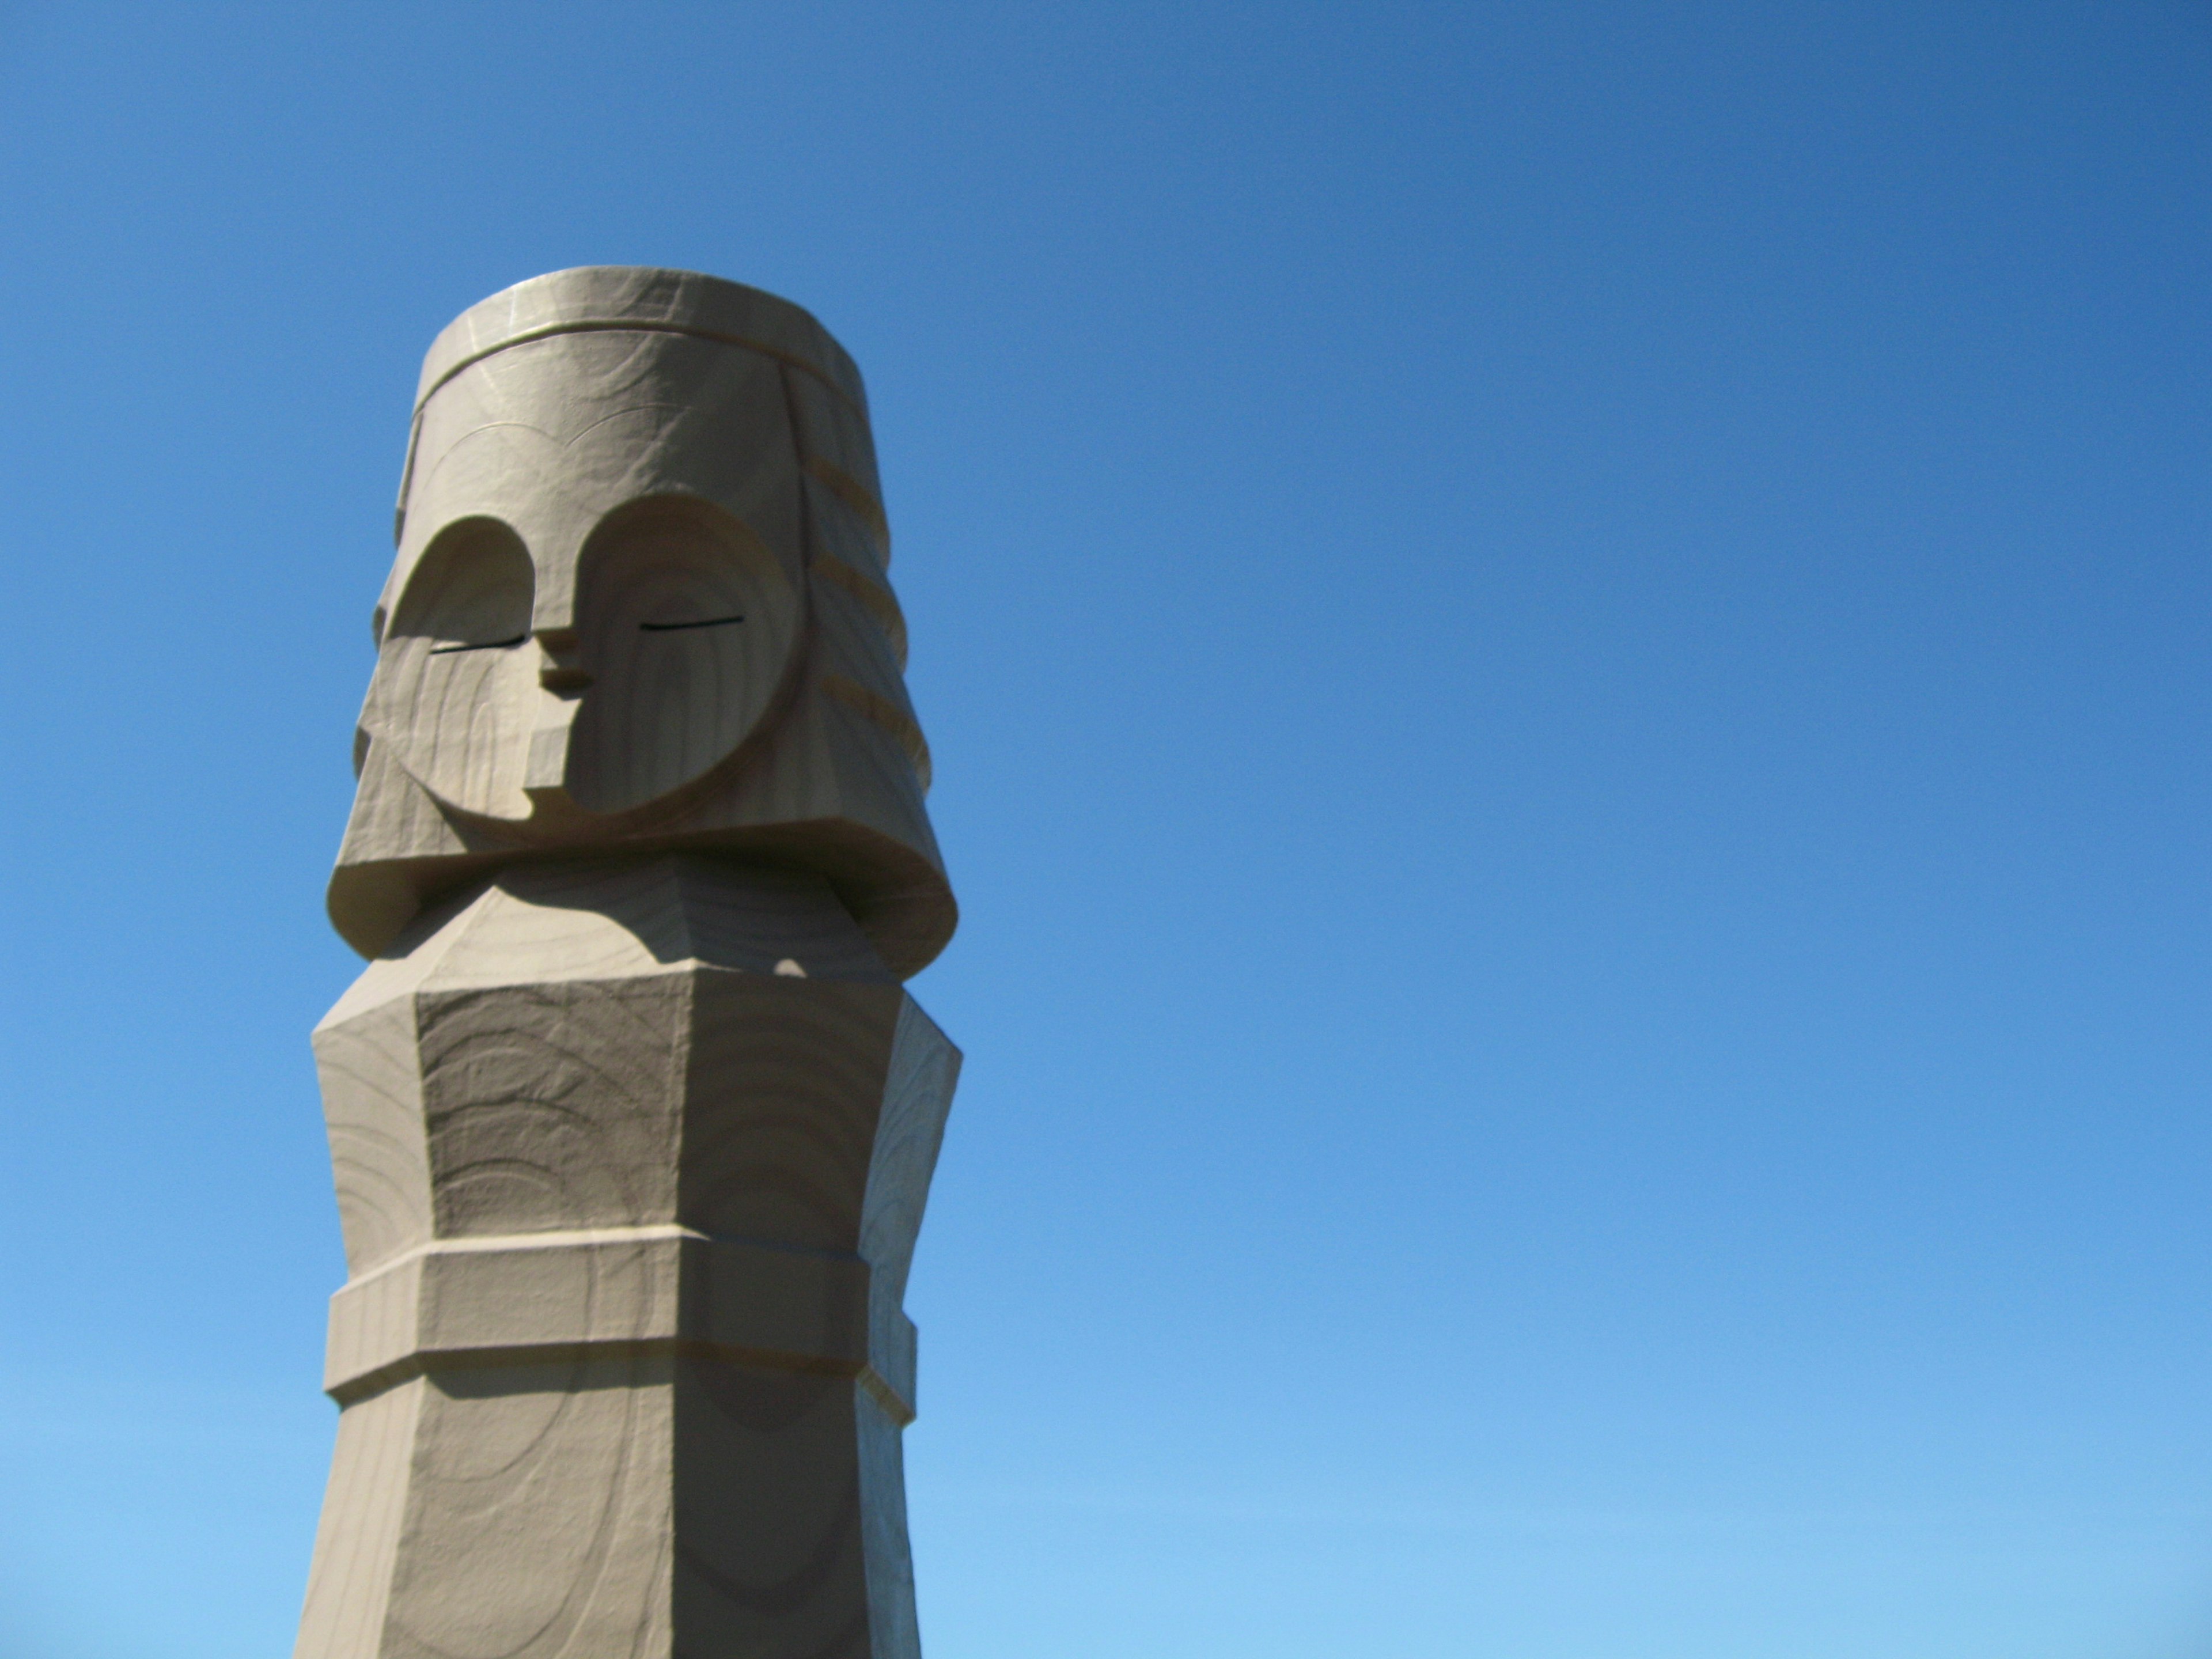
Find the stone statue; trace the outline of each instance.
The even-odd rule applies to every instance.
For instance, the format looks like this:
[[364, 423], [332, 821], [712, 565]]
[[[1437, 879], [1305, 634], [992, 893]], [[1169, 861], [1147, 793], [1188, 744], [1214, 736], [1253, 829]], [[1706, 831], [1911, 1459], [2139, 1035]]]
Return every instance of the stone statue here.
[[959, 1056], [901, 987], [947, 942], [957, 915], [923, 805], [929, 757], [902, 683], [905, 648], [859, 373], [807, 313], [762, 292], [689, 272], [589, 267], [531, 280], [473, 307], [438, 337], [424, 364], [398, 502], [397, 560], [374, 618], [379, 658], [355, 743], [359, 792], [329, 892], [334, 925], [371, 963], [315, 1032], [349, 1274], [331, 1305], [326, 1387], [343, 1408], [296, 1659], [906, 1659], [918, 1654], [899, 1437], [914, 1413], [915, 1335], [902, 1297]]

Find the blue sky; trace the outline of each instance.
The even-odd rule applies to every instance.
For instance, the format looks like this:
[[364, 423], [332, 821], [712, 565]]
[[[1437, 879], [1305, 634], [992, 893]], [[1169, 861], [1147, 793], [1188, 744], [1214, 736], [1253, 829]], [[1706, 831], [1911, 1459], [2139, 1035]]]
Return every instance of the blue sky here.
[[2195, 1659], [2212, 1639], [2212, 1205], [2207, 477], [2212, 15], [2174, 1], [1403, 5], [79, 4], [0, 15], [0, 531], [14, 619], [0, 666], [1, 851], [0, 1659], [228, 1659], [290, 1644], [335, 1415], [317, 1393], [324, 1299], [343, 1273], [306, 1033], [356, 969], [320, 918], [416, 363], [453, 313], [522, 276], [586, 262], [687, 265], [769, 287], [814, 309], [867, 374], [962, 935], [914, 988], [969, 1055], [910, 1296], [925, 1352], [908, 1476], [925, 1641], [934, 1659]]

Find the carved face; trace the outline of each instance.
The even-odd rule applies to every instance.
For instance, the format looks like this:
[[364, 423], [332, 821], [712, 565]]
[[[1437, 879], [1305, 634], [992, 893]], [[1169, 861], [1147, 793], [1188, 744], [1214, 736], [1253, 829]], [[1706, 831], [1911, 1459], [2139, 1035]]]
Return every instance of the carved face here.
[[781, 368], [764, 355], [673, 334], [611, 331], [529, 341], [476, 363], [436, 392], [423, 410], [401, 556], [364, 724], [392, 759], [447, 808], [552, 836], [666, 803], [730, 758], [764, 723], [788, 674], [799, 629], [798, 469]]
[[459, 811], [496, 820], [539, 820], [554, 829], [574, 811], [599, 817], [629, 813], [683, 790], [736, 751], [768, 714], [791, 656], [799, 607], [778, 562], [743, 525], [711, 501], [680, 496], [636, 500], [603, 519], [578, 557], [570, 606], [540, 604], [538, 572], [516, 531], [495, 518], [464, 518], [442, 530], [413, 567], [387, 626], [371, 702], [372, 732], [431, 794]]

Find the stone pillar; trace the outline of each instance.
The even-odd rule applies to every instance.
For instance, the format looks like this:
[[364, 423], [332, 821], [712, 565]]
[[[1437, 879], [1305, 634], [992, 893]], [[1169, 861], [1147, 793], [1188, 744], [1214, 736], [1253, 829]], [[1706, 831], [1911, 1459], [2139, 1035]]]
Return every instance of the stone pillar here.
[[471, 309], [440, 338], [426, 366], [400, 504], [399, 557], [376, 618], [380, 657], [356, 746], [362, 784], [331, 894], [338, 928], [374, 960], [315, 1033], [350, 1277], [332, 1301], [325, 1385], [343, 1410], [296, 1659], [901, 1659], [918, 1655], [899, 1440], [914, 1412], [915, 1339], [902, 1295], [959, 1057], [899, 983], [942, 947], [954, 910], [921, 802], [927, 757], [900, 680], [904, 646], [857, 373], [811, 317], [763, 294], [685, 273], [598, 268], [537, 279]]

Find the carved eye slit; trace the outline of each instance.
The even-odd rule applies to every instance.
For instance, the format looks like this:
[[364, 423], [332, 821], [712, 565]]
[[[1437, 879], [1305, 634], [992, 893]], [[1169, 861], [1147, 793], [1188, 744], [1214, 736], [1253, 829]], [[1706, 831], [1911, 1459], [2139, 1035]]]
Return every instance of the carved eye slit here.
[[460, 652], [512, 648], [526, 642], [530, 636], [526, 632], [510, 639], [479, 643], [458, 643], [431, 647], [428, 654], [436, 655]]
[[387, 631], [387, 639], [413, 638], [423, 641], [428, 654], [507, 647], [528, 638], [535, 580], [531, 557], [510, 527], [489, 518], [472, 518], [446, 526], [426, 549], [409, 580]]
[[742, 614], [695, 621], [659, 623], [655, 622], [640, 622], [639, 626], [641, 632], [666, 632], [714, 627], [743, 623], [745, 619]]

